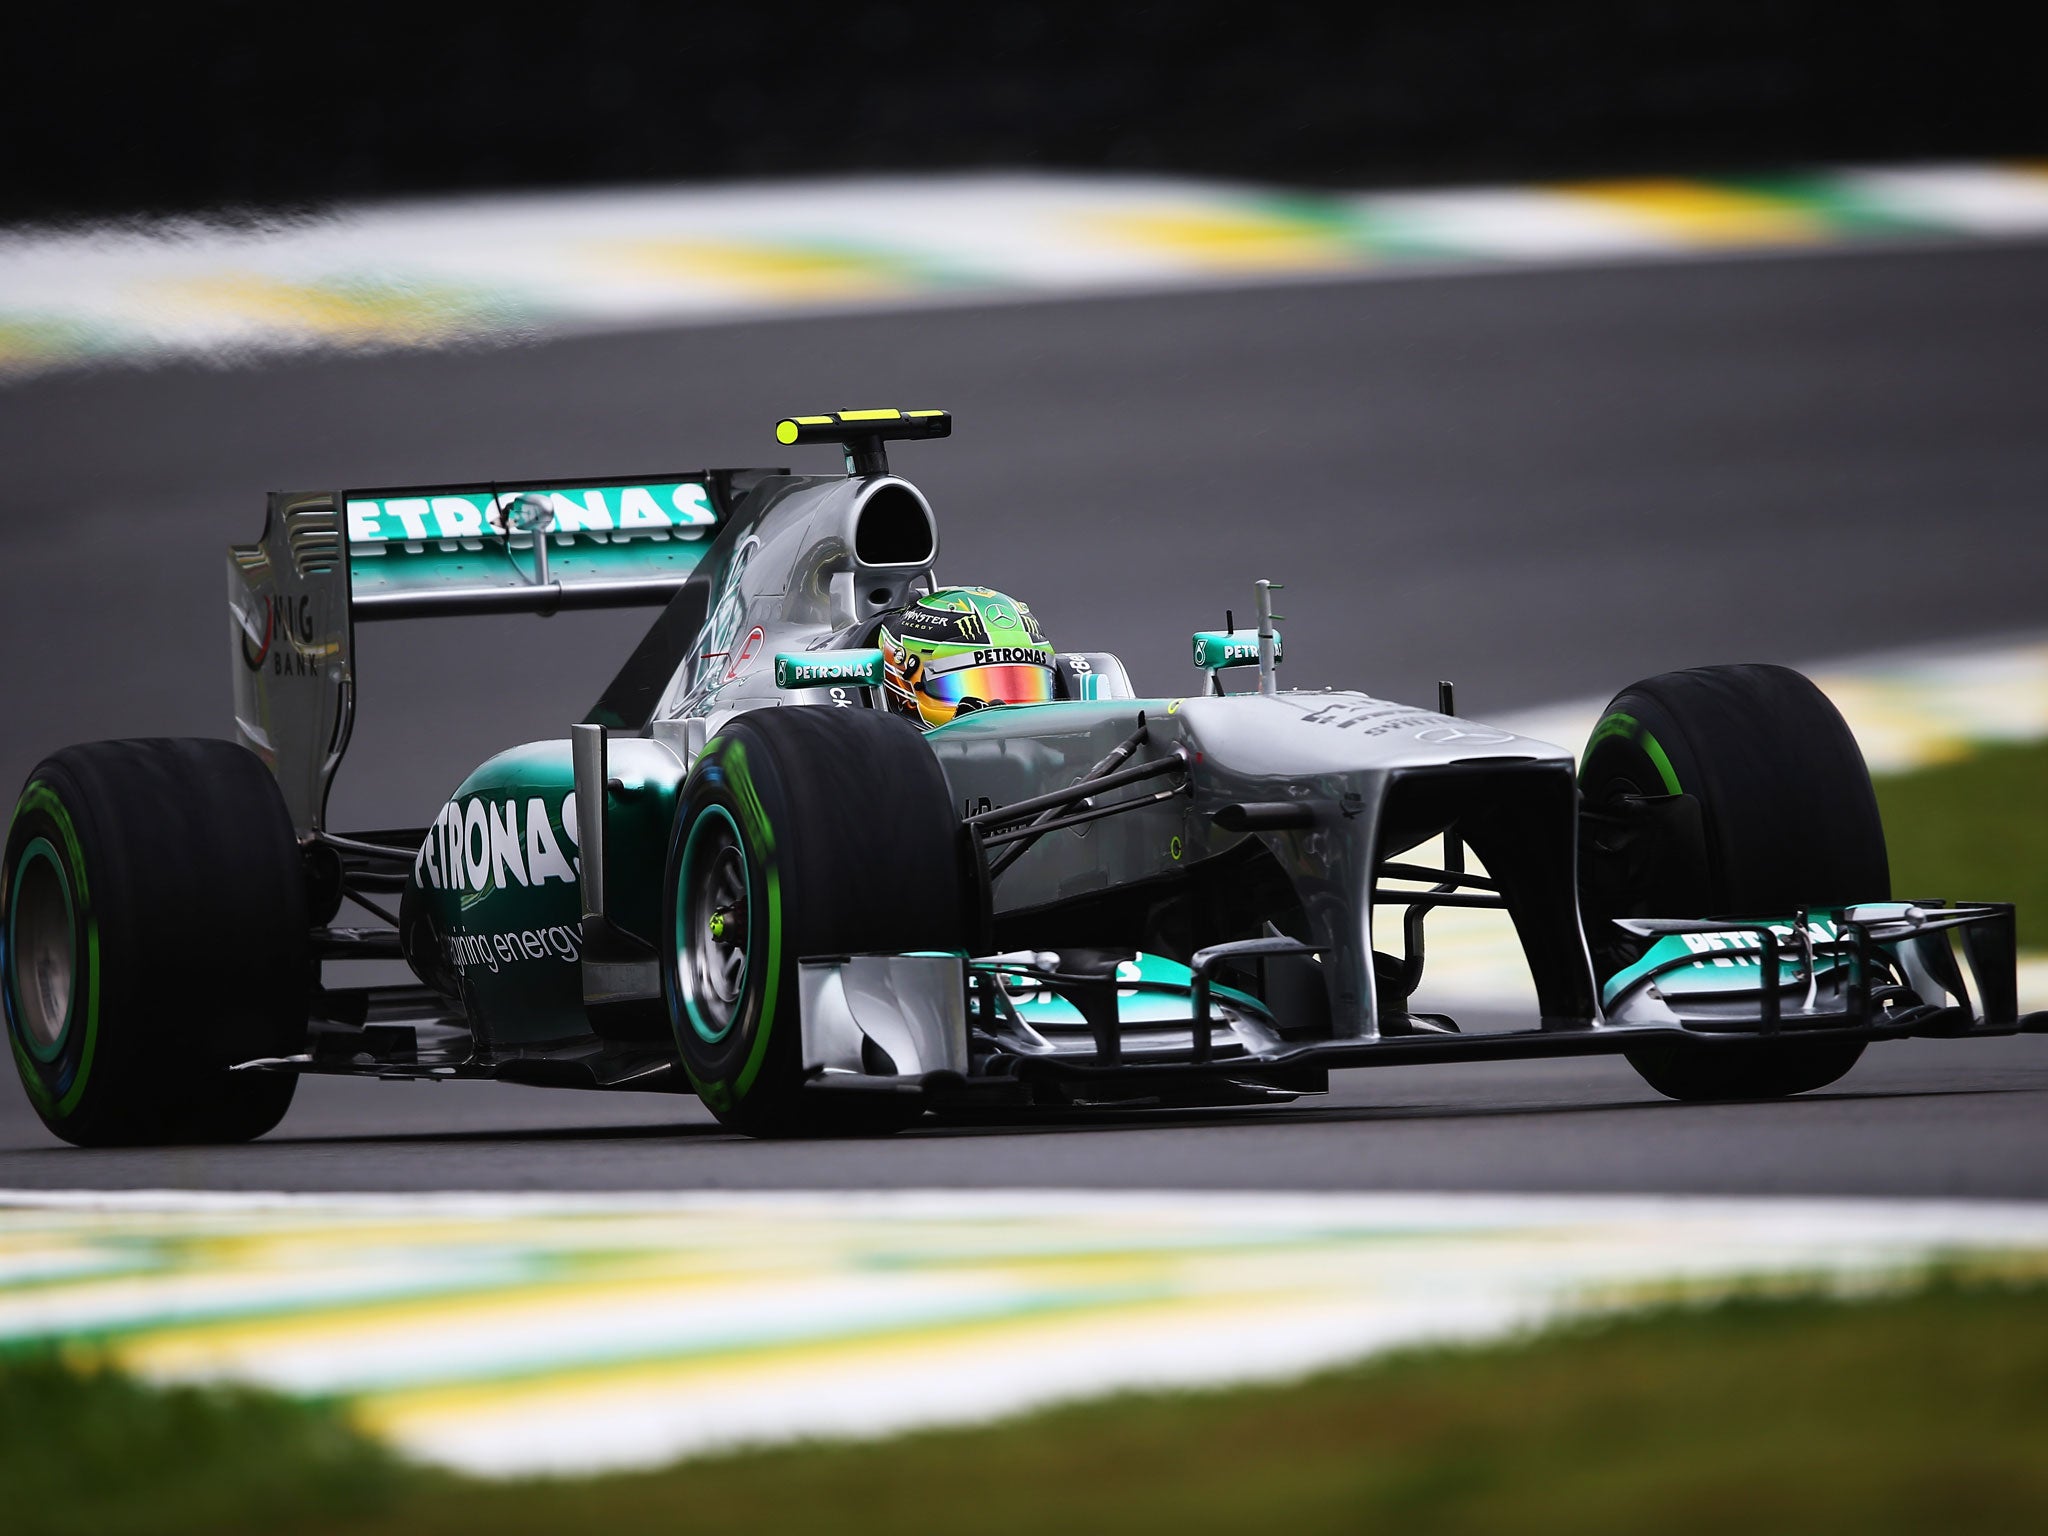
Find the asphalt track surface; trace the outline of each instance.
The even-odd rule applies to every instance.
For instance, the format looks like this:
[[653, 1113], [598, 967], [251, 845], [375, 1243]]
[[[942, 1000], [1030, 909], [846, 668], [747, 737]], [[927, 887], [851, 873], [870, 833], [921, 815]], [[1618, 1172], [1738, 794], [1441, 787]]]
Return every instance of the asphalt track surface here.
[[[950, 407], [958, 435], [896, 452], [940, 510], [943, 577], [1000, 585], [1029, 599], [1062, 645], [1119, 651], [1148, 692], [1192, 688], [1184, 635], [1248, 604], [1254, 575], [1287, 582], [1289, 681], [1423, 699], [1450, 676], [1468, 716], [1609, 690], [1660, 669], [1713, 661], [1801, 660], [2041, 626], [2048, 618], [2048, 245], [2015, 244], [1326, 284], [781, 321], [571, 339], [518, 350], [300, 359], [235, 371], [189, 365], [39, 378], [0, 390], [0, 645], [0, 778], [17, 784], [46, 749], [95, 736], [228, 733], [223, 544], [256, 533], [264, 490], [778, 463], [829, 465], [828, 453], [771, 451], [769, 424], [788, 412], [876, 404]], [[280, 1131], [250, 1148], [79, 1152], [51, 1141], [12, 1090], [0, 1095], [0, 1185], [350, 1189], [1061, 1185], [1810, 1192], [2016, 1196], [2048, 1194], [2048, 1039], [1882, 1046], [1835, 1089], [1784, 1104], [1666, 1105], [1616, 1060], [1356, 1072], [1331, 1097], [1273, 1111], [922, 1131], [887, 1142], [745, 1143], [723, 1135], [689, 1099], [466, 1086], [312, 1081]], [[646, 620], [631, 614], [382, 626], [360, 632], [358, 729], [332, 807], [336, 827], [425, 821], [471, 764], [506, 743], [559, 733], [586, 706]]]

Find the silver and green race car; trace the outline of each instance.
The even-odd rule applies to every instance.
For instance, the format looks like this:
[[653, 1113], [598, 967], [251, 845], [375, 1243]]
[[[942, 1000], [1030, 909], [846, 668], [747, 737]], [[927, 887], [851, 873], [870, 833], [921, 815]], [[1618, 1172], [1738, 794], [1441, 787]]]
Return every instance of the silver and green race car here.
[[[1265, 582], [1251, 623], [1193, 636], [1194, 689], [1140, 697], [1114, 655], [1052, 650], [1022, 613], [943, 599], [932, 505], [886, 462], [889, 442], [949, 435], [945, 412], [872, 410], [784, 420], [779, 442], [839, 444], [844, 474], [728, 469], [593, 481], [272, 494], [261, 539], [231, 548], [228, 577], [237, 740], [137, 740], [70, 746], [38, 765], [16, 804], [0, 876], [1, 989], [13, 1059], [44, 1123], [76, 1144], [250, 1139], [278, 1124], [305, 1072], [693, 1092], [727, 1125], [759, 1136], [886, 1132], [924, 1117], [1270, 1102], [1324, 1089], [1331, 1068], [1621, 1052], [1657, 1090], [1678, 1099], [1787, 1096], [1837, 1080], [1872, 1041], [2048, 1028], [2017, 1013], [2012, 907], [1892, 899], [1883, 834], [1864, 763], [1840, 716], [1808, 680], [1779, 666], [1714, 666], [1656, 676], [1620, 692], [1576, 765], [1570, 750], [1458, 717], [1447, 684], [1434, 708], [1277, 685], [1282, 648]], [[584, 719], [481, 763], [423, 825], [339, 832], [325, 814], [356, 710], [355, 626], [405, 618], [633, 606], [659, 613]], [[1475, 1033], [1415, 1006], [1430, 914], [1448, 906], [1503, 911], [1522, 942], [1539, 1007], [1523, 1027]], [[413, 981], [365, 985], [366, 963], [400, 960]], [[1374, 949], [1377, 909], [1398, 911], [1400, 944]], [[1040, 681], [1016, 694], [971, 679], [1015, 670]]]

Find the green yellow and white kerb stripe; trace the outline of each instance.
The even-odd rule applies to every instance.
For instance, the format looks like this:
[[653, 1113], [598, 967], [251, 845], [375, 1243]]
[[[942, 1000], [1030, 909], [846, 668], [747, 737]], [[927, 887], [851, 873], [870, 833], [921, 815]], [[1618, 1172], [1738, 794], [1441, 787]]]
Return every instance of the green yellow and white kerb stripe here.
[[78, 1348], [152, 1381], [241, 1381], [345, 1404], [356, 1421], [409, 1454], [483, 1474], [535, 1476], [648, 1465], [737, 1443], [880, 1434], [987, 1418], [1089, 1393], [1293, 1376], [1388, 1347], [1502, 1333], [1553, 1317], [1681, 1295], [1695, 1302], [1775, 1274], [1846, 1285], [1982, 1262], [2008, 1278], [2048, 1272], [2048, 1211], [2037, 1205], [1667, 1199], [975, 1190], [532, 1196], [0, 1192], [0, 1349]]
[[[1926, 167], [1878, 167], [1738, 178], [1655, 178], [1400, 193], [1314, 194], [1163, 178], [1068, 176], [930, 177], [502, 198], [363, 207], [261, 233], [179, 229], [168, 239], [120, 229], [37, 234], [0, 241], [0, 371], [18, 372], [95, 360], [332, 347], [423, 348], [587, 330], [699, 323], [746, 315], [1182, 288], [1340, 276], [1405, 277], [1498, 264], [1606, 263], [1690, 253], [1800, 251], [1849, 244], [2037, 236], [2048, 231], [2048, 163], [2021, 160]], [[829, 429], [930, 414], [838, 412]], [[799, 440], [826, 421], [804, 416], [789, 423]], [[517, 265], [506, 258], [506, 229], [517, 229]]]

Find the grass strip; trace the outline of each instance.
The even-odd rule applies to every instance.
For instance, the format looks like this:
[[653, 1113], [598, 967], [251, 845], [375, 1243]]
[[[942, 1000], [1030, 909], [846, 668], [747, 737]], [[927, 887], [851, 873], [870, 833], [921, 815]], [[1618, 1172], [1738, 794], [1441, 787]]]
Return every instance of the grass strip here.
[[1122, 1536], [1284, 1529], [1292, 1536], [1376, 1528], [1413, 1533], [1860, 1533], [2042, 1529], [2048, 1507], [2048, 1287], [1942, 1282], [1903, 1296], [1857, 1301], [1754, 1297], [1570, 1325], [1510, 1344], [1408, 1352], [1285, 1386], [1113, 1397], [982, 1428], [917, 1433], [871, 1444], [801, 1445], [704, 1459], [645, 1474], [485, 1483], [404, 1466], [350, 1435], [331, 1412], [238, 1393], [153, 1392], [104, 1374], [59, 1381], [48, 1363], [0, 1370], [0, 1479], [15, 1532], [283, 1530], [422, 1536], [556, 1532], [990, 1532], [1114, 1529]]
[[385, 1447], [364, 1437], [338, 1409], [235, 1386], [150, 1386], [112, 1370], [46, 1353], [0, 1356], [0, 1530], [31, 1536], [170, 1536], [184, 1532], [294, 1531], [309, 1519], [350, 1519], [388, 1509], [423, 1486], [419, 1473]]
[[1900, 896], [2017, 902], [2018, 941], [2023, 949], [2048, 950], [2048, 740], [2020, 745], [1991, 746], [1959, 761], [1875, 781], [1891, 858], [1893, 890]]

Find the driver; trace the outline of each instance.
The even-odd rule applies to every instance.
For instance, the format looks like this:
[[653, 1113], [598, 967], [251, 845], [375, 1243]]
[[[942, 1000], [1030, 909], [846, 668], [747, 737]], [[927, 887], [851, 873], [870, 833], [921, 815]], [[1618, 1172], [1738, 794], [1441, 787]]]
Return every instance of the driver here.
[[885, 659], [885, 693], [891, 707], [928, 730], [982, 707], [1050, 702], [1054, 697], [1054, 652], [1027, 606], [990, 588], [943, 588], [886, 617], [877, 637]]

